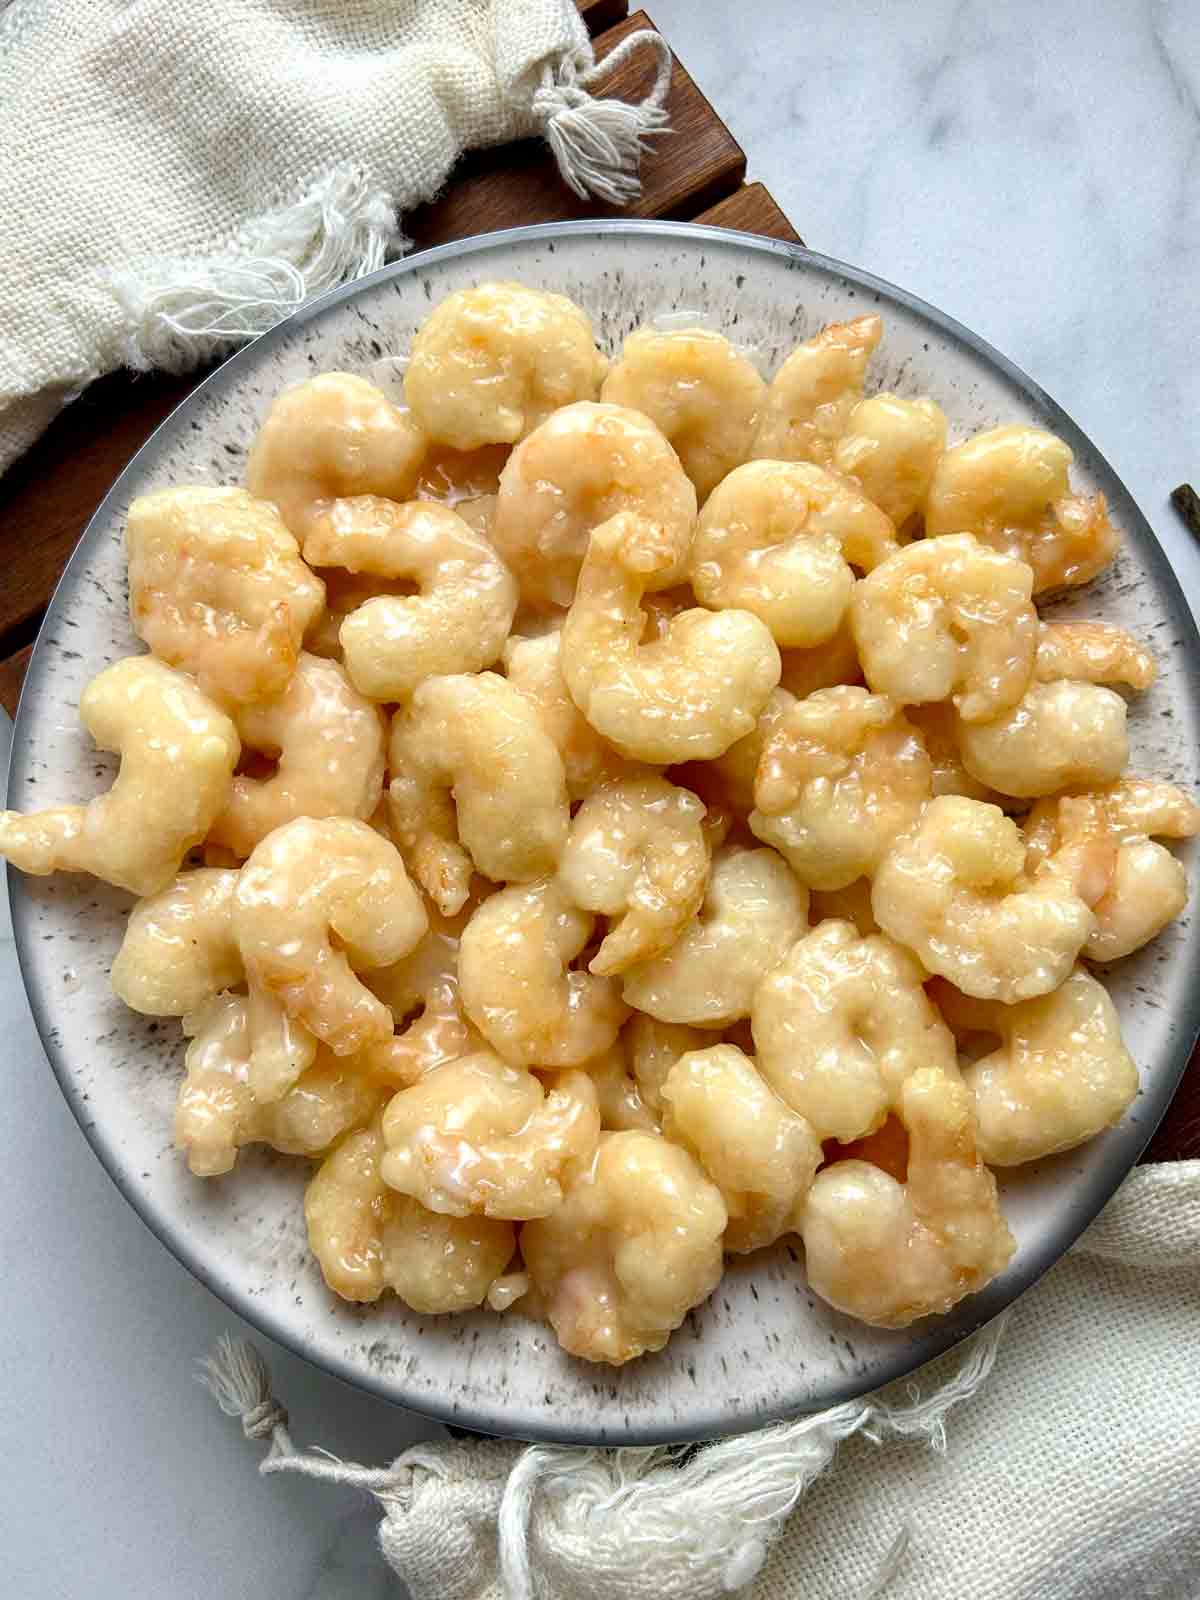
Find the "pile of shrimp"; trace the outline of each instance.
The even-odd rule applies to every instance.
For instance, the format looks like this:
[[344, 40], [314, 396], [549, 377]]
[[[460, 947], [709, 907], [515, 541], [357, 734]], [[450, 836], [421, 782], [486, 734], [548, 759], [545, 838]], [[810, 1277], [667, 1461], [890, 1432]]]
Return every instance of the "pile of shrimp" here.
[[1186, 872], [1168, 845], [1200, 830], [1200, 808], [1170, 782], [1126, 772], [1128, 699], [1151, 685], [1156, 663], [1142, 642], [1105, 623], [1042, 620], [1036, 602], [1099, 575], [1118, 549], [1103, 497], [1072, 488], [1068, 446], [1033, 426], [1000, 426], [953, 444], [936, 401], [866, 391], [879, 316], [828, 325], [798, 346], [771, 380], [715, 330], [640, 328], [607, 360], [583, 310], [558, 294], [493, 282], [445, 298], [414, 339], [401, 406], [359, 375], [327, 372], [277, 397], [261, 424], [243, 485], [168, 488], [134, 501], [126, 529], [132, 626], [149, 651], [110, 665], [86, 687], [79, 715], [97, 745], [121, 757], [113, 787], [86, 803], [0, 819], [0, 852], [26, 873], [88, 872], [137, 896], [111, 973], [115, 992], [140, 1014], [178, 1018], [188, 1043], [173, 1136], [197, 1179], [218, 1179], [255, 1142], [312, 1164], [304, 1205], [311, 1247], [330, 1290], [357, 1303], [392, 1294], [425, 1315], [487, 1308], [544, 1319], [570, 1355], [618, 1365], [658, 1348], [719, 1283], [727, 1255], [802, 1240], [809, 1284], [835, 1311], [886, 1328], [945, 1312], [1004, 1272], [1015, 1250], [992, 1170], [1039, 1160], [1112, 1128], [1139, 1088], [1116, 1011], [1095, 968], [1139, 950], [1186, 907]]

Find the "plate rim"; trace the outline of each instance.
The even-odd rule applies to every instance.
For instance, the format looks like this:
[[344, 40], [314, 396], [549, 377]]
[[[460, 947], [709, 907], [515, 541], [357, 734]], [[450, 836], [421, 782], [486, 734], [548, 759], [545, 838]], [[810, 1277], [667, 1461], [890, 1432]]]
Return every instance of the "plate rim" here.
[[[184, 1268], [247, 1324], [320, 1371], [400, 1408], [481, 1433], [565, 1445], [660, 1445], [739, 1434], [770, 1423], [827, 1409], [912, 1375], [951, 1350], [1018, 1301], [1076, 1242], [1132, 1171], [1173, 1100], [1200, 1034], [1200, 984], [1195, 987], [1171, 1041], [1175, 1059], [1157, 1073], [1151, 1106], [1142, 1105], [1138, 1141], [1130, 1141], [1131, 1159], [1101, 1169], [1073, 1212], [1059, 1223], [1049, 1244], [1031, 1245], [1020, 1276], [992, 1284], [967, 1302], [975, 1315], [931, 1338], [935, 1348], [915, 1365], [903, 1355], [876, 1367], [868, 1390], [853, 1380], [825, 1395], [818, 1406], [767, 1402], [741, 1412], [732, 1398], [687, 1425], [640, 1423], [612, 1430], [524, 1419], [518, 1432], [505, 1431], [498, 1403], [480, 1413], [425, 1395], [412, 1399], [398, 1395], [386, 1375], [356, 1366], [338, 1353], [317, 1352], [269, 1310], [217, 1277], [163, 1216], [148, 1204], [82, 1099], [29, 958], [32, 900], [22, 890], [22, 875], [10, 864], [7, 873], [14, 943], [27, 1000], [48, 1062], [76, 1122], [110, 1179], [144, 1225]], [[1182, 634], [1181, 665], [1200, 704], [1200, 631], [1177, 575], [1147, 516], [1103, 452], [1041, 385], [979, 334], [931, 303], [882, 277], [796, 243], [706, 224], [646, 219], [583, 219], [496, 230], [421, 250], [313, 298], [226, 359], [167, 414], [115, 479], [85, 526], [56, 584], [37, 635], [13, 721], [7, 803], [12, 804], [32, 753], [30, 691], [48, 654], [43, 648], [58, 600], [90, 542], [93, 526], [108, 519], [127, 482], [138, 475], [143, 459], [182, 413], [201, 402], [210, 385], [255, 365], [265, 350], [344, 301], [353, 299], [377, 285], [464, 255], [485, 255], [496, 248], [566, 236], [638, 235], [730, 247], [794, 260], [899, 304], [978, 356], [1031, 399], [1052, 427], [1077, 453], [1082, 449], [1120, 486], [1133, 512], [1137, 543]]]

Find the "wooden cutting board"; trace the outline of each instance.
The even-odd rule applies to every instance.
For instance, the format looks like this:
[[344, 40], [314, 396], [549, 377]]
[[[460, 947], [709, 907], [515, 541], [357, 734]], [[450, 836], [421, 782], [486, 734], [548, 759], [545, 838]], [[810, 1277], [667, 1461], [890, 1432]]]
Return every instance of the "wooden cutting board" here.
[[[643, 197], [625, 212], [576, 197], [564, 186], [544, 142], [533, 140], [469, 155], [460, 163], [442, 196], [404, 218], [405, 230], [418, 250], [459, 238], [520, 224], [608, 215], [687, 220], [738, 229], [799, 243], [799, 235], [762, 183], [746, 183], [746, 156], [677, 57], [667, 107], [672, 131], [643, 161]], [[209, 367], [185, 377], [117, 374], [96, 383], [60, 415], [29, 453], [0, 480], [0, 704], [13, 714], [38, 626], [65, 562], [111, 484], [157, 425], [208, 374]], [[1186, 1080], [1147, 1155], [1154, 1160], [1200, 1156], [1200, 1066], [1194, 1057]], [[629, 15], [627, 0], [578, 0], [601, 62], [629, 33], [655, 25], [644, 11]], [[652, 84], [653, 64], [638, 56], [615, 70], [601, 88], [623, 98], [641, 98]]]

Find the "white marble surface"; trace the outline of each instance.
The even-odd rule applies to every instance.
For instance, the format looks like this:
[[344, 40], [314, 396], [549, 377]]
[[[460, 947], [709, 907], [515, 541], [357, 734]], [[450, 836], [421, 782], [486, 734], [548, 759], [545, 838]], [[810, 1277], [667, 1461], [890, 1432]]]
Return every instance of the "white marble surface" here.
[[[866, 267], [922, 295], [972, 326], [1039, 379], [1099, 444], [1140, 500], [1174, 560], [1194, 607], [1200, 598], [1200, 556], [1165, 504], [1172, 485], [1200, 473], [1198, 327], [1200, 323], [1200, 9], [1193, 0], [1013, 0], [1001, 6], [969, 0], [843, 0], [837, 7], [758, 0], [750, 11], [686, 0], [655, 0], [651, 13], [748, 152], [751, 177], [765, 180], [811, 247]], [[190, 1379], [192, 1363], [235, 1318], [180, 1268], [118, 1197], [79, 1134], [40, 1051], [15, 968], [5, 905], [0, 923], [0, 1005], [8, 1096], [0, 1133], [0, 1264], [5, 1382], [0, 1393], [0, 1529], [4, 1594], [15, 1600], [76, 1600], [76, 1596], [281, 1596], [339, 1600], [397, 1593], [372, 1550], [373, 1512], [358, 1494], [254, 1474], [256, 1454]], [[277, 1386], [292, 1410], [294, 1435], [350, 1457], [380, 1462], [428, 1429], [271, 1349]], [[5, 761], [9, 727], [0, 714], [0, 767]]]

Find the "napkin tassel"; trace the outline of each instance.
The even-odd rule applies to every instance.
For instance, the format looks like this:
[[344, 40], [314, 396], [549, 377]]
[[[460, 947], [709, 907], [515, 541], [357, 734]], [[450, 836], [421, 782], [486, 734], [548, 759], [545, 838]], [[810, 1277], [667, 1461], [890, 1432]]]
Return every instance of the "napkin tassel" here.
[[[199, 1374], [223, 1411], [240, 1419], [245, 1437], [270, 1444], [260, 1472], [286, 1471], [369, 1490], [386, 1512], [379, 1539], [384, 1556], [417, 1600], [436, 1595], [457, 1600], [483, 1593], [483, 1568], [497, 1566], [505, 1600], [531, 1600], [542, 1591], [535, 1573], [550, 1574], [549, 1590], [609, 1597], [643, 1592], [649, 1579], [662, 1599], [712, 1600], [743, 1588], [758, 1575], [789, 1514], [833, 1459], [839, 1444], [857, 1433], [879, 1445], [890, 1439], [916, 1439], [938, 1453], [945, 1451], [947, 1412], [976, 1392], [992, 1370], [1005, 1319], [1001, 1316], [974, 1338], [957, 1372], [926, 1396], [913, 1381], [904, 1386], [908, 1404], [890, 1404], [873, 1395], [749, 1434], [700, 1446], [601, 1450], [453, 1440], [414, 1447], [383, 1469], [347, 1463], [323, 1451], [297, 1452], [289, 1436], [287, 1410], [273, 1397], [266, 1365], [252, 1345], [224, 1336]], [[857, 1600], [881, 1595], [907, 1558], [911, 1528], [901, 1526], [882, 1556], [876, 1576]]]

